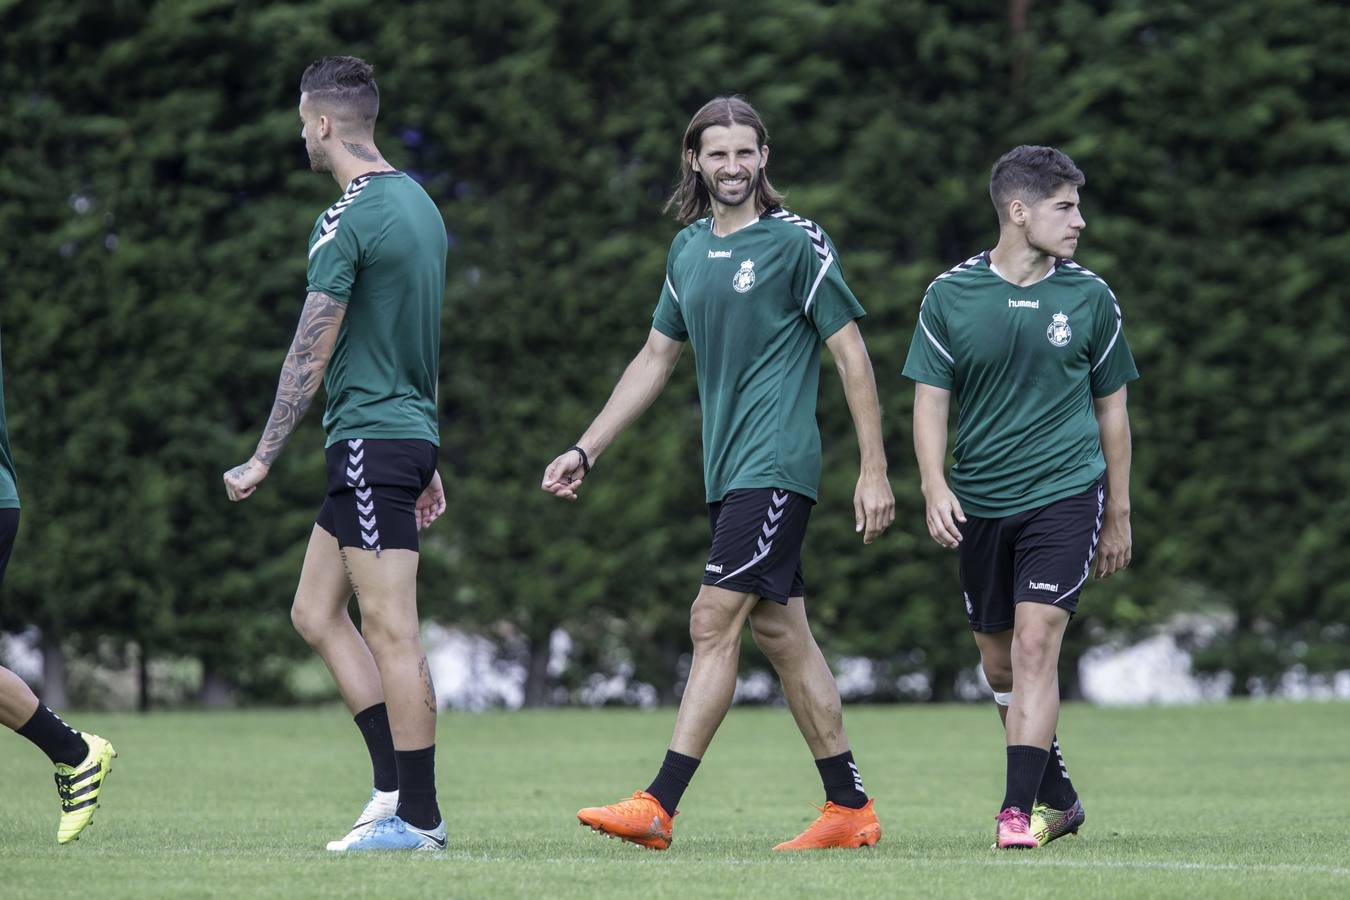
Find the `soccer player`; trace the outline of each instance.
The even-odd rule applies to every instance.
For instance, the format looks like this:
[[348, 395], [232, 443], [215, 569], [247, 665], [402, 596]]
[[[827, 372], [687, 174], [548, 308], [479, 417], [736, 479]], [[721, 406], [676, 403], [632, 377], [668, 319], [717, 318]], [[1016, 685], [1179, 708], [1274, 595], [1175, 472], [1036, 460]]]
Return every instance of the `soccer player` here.
[[[103, 786], [116, 753], [111, 743], [97, 735], [75, 731], [38, 700], [28, 685], [9, 669], [0, 666], [0, 723], [26, 738], [46, 754], [56, 768], [54, 777], [62, 810], [57, 836], [58, 843], [65, 844], [76, 840], [91, 821], [100, 801]], [[11, 556], [19, 525], [20, 507], [15, 474], [7, 431], [3, 392], [3, 377], [0, 373], [0, 586]]]
[[[439, 340], [447, 247], [446, 228], [435, 204], [414, 180], [388, 164], [372, 140], [380, 97], [371, 66], [353, 57], [332, 57], [314, 63], [302, 74], [299, 113], [312, 170], [331, 173], [344, 192], [317, 220], [309, 239], [307, 295], [296, 334], [283, 366], [273, 409], [253, 458], [223, 475], [229, 498], [249, 498], [275, 462], [323, 381], [328, 401], [322, 421], [326, 432], [327, 494], [312, 531], [292, 609], [294, 626], [325, 661], [367, 744], [375, 777], [371, 799], [346, 837], [328, 844], [328, 850], [444, 849], [446, 839], [434, 785], [435, 694], [421, 643], [416, 603], [419, 532], [444, 512], [445, 498], [435, 465], [439, 440], [436, 402]], [[363, 618], [359, 632], [348, 615], [348, 602], [354, 592]]]
[[[1051, 147], [1019, 146], [994, 164], [989, 189], [1001, 225], [997, 245], [938, 276], [927, 290], [903, 373], [916, 382], [913, 428], [928, 528], [936, 543], [959, 550], [959, 576], [971, 628], [1005, 725], [1007, 746], [1006, 793], [996, 820], [998, 848], [1036, 847], [1078, 830], [1086, 815], [1066, 771], [1055, 733], [1059, 709], [1057, 666], [1062, 638], [1096, 554], [1096, 575], [1104, 579], [1130, 563], [1129, 478], [1131, 451], [1125, 384], [1139, 376], [1121, 328], [1121, 308], [1104, 280], [1071, 260], [1085, 224], [1078, 200], [1084, 176], [1067, 155]], [[960, 407], [950, 487], [944, 476], [950, 401], [955, 392]]]
[[705, 481], [713, 543], [689, 620], [694, 654], [668, 752], [652, 784], [623, 802], [578, 812], [582, 824], [655, 850], [669, 847], [676, 807], [732, 701], [742, 629], [748, 617], [755, 642], [775, 667], [794, 718], [817, 763], [827, 796], [822, 815], [800, 835], [775, 850], [874, 845], [882, 832], [847, 743], [836, 682], [812, 636], [805, 610], [801, 547], [820, 476], [820, 441], [815, 416], [822, 342], [830, 348], [841, 377], [861, 449], [861, 471], [854, 497], [855, 525], [865, 544], [874, 541], [894, 519], [894, 500], [887, 477], [873, 369], [855, 320], [865, 314], [844, 281], [833, 245], [817, 224], [787, 211], [766, 176], [767, 133], [756, 111], [741, 97], [716, 97], [696, 113], [684, 134], [681, 184], [667, 204], [687, 226], [672, 241], [662, 289], [646, 344], [626, 369], [604, 408], [576, 443], [548, 465], [541, 487], [561, 498], [576, 500], [583, 480], [617, 435], [643, 412], [663, 389], [687, 341], [693, 344], [702, 410]]

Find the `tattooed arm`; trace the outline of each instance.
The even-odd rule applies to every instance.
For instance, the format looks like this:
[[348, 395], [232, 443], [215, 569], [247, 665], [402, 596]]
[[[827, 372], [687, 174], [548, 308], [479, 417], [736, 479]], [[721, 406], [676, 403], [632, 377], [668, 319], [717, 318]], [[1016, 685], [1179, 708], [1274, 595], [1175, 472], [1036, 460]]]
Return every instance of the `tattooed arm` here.
[[294, 339], [282, 369], [273, 408], [253, 458], [225, 473], [224, 480], [229, 498], [236, 501], [249, 497], [267, 474], [308, 409], [322, 381], [324, 372], [333, 351], [346, 309], [346, 305], [321, 292], [308, 293]]

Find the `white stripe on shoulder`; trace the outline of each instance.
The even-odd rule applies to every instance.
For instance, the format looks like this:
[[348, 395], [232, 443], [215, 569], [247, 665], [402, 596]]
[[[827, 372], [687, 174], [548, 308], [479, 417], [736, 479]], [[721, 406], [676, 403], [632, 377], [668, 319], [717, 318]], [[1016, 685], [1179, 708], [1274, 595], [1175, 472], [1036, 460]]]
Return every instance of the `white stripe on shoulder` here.
[[667, 289], [669, 290], [677, 305], [681, 302], [679, 298], [668, 273], [665, 278], [665, 284]]
[[835, 259], [822, 229], [815, 223], [780, 207], [768, 215], [774, 218], [796, 225], [804, 230], [810, 238], [815, 253], [821, 264], [803, 305], [803, 314], [808, 315], [816, 293], [827, 272], [834, 263]]
[[797, 225], [805, 231], [810, 237], [816, 254], [823, 266], [827, 267], [832, 260], [832, 256], [823, 231], [816, 223], [792, 213], [785, 209], [780, 208], [769, 214], [774, 218]]
[[1104, 363], [1113, 349], [1120, 335], [1122, 328], [1122, 314], [1119, 302], [1111, 288], [1102, 277], [1071, 260], [1062, 260], [1063, 268], [1068, 271], [1080, 273], [1093, 279], [1103, 286], [1111, 300], [1115, 314], [1116, 324], [1112, 337], [1098, 361], [1092, 367], [1090, 371], [1094, 371]]
[[320, 226], [320, 236], [309, 249], [308, 258], [312, 258], [318, 249], [336, 237], [342, 215], [371, 180], [371, 176], [367, 175], [353, 179], [340, 199], [326, 210]]

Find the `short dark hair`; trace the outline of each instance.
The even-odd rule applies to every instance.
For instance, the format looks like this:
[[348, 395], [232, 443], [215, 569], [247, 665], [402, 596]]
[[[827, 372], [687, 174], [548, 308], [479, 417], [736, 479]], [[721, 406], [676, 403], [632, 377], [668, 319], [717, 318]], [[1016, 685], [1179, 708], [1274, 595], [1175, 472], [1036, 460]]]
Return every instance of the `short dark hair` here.
[[[718, 96], [705, 104], [694, 116], [687, 127], [682, 145], [680, 182], [665, 206], [665, 210], [676, 209], [675, 217], [688, 224], [707, 215], [711, 208], [711, 198], [698, 172], [693, 169], [688, 157], [690, 150], [696, 155], [700, 152], [703, 132], [711, 126], [731, 127], [737, 125], [747, 125], [755, 131], [758, 147], [765, 147], [768, 142], [768, 135], [760, 116], [749, 102], [739, 95]], [[773, 188], [765, 174], [760, 173], [758, 177], [755, 200], [759, 213], [780, 206], [785, 197]]]
[[1045, 146], [1021, 145], [1006, 153], [996, 161], [992, 168], [989, 188], [991, 199], [997, 211], [1000, 224], [1006, 221], [1008, 206], [1012, 199], [1019, 197], [1029, 203], [1034, 203], [1052, 195], [1067, 183], [1081, 188], [1085, 183], [1085, 177], [1069, 156], [1056, 148]]
[[311, 64], [303, 73], [300, 85], [301, 92], [309, 94], [313, 100], [333, 109], [342, 119], [372, 130], [379, 112], [379, 91], [373, 76], [374, 67], [359, 58], [348, 56], [338, 56], [320, 59]]

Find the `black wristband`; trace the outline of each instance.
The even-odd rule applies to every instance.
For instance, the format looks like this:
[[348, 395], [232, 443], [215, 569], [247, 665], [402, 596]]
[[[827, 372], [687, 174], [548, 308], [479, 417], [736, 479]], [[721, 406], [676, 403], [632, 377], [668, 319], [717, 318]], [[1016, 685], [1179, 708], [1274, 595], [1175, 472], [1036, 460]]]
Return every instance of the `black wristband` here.
[[577, 445], [572, 445], [566, 452], [576, 451], [580, 455], [583, 469], [583, 476], [588, 475], [591, 467], [589, 459], [585, 451]]

